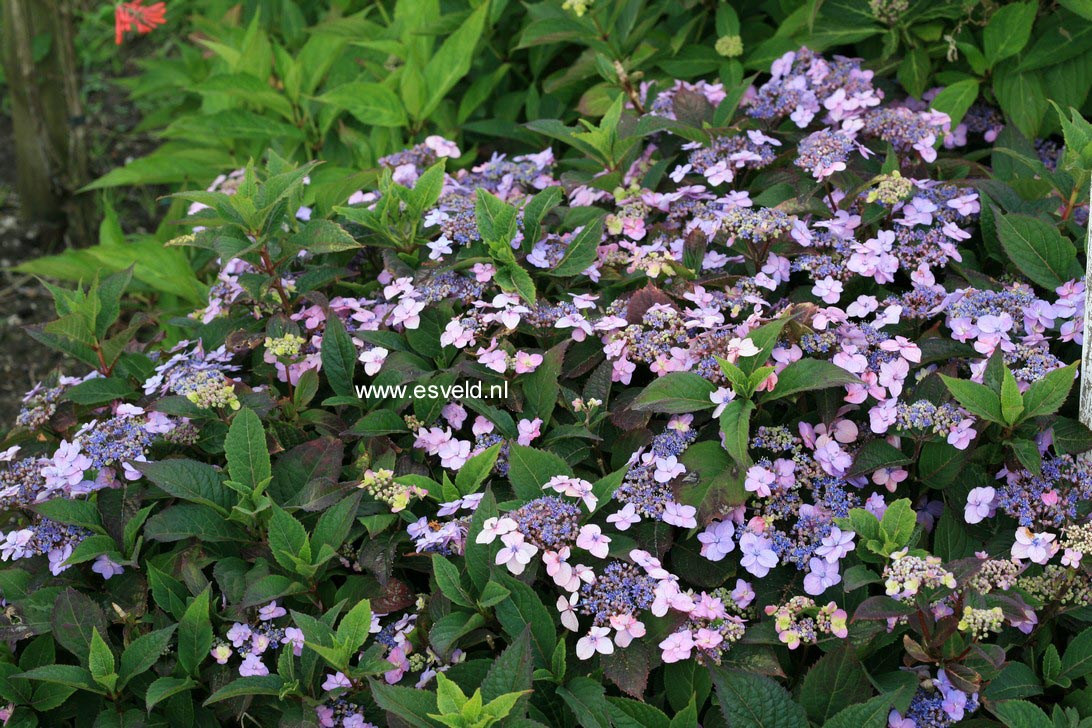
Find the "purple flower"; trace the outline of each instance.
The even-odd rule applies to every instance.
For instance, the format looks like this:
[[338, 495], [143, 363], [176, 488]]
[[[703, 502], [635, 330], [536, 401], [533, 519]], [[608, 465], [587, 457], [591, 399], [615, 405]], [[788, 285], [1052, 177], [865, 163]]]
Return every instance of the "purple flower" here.
[[265, 676], [269, 674], [269, 671], [258, 655], [250, 654], [245, 657], [239, 668], [239, 673], [241, 677], [254, 676]]

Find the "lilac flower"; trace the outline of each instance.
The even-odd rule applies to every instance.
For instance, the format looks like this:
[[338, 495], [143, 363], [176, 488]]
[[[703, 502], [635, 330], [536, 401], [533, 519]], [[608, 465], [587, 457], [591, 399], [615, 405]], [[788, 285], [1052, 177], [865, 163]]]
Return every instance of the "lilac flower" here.
[[837, 561], [830, 562], [821, 558], [812, 558], [809, 562], [809, 572], [804, 579], [804, 588], [806, 593], [815, 596], [822, 594], [826, 589], [841, 582]]
[[720, 561], [736, 547], [733, 538], [735, 531], [735, 525], [729, 520], [711, 522], [703, 532], [698, 534], [698, 539], [702, 544], [700, 554], [711, 561]]
[[1059, 544], [1055, 543], [1056, 534], [1044, 532], [1036, 533], [1025, 527], [1019, 527], [1016, 532], [1016, 540], [1011, 549], [1011, 556], [1016, 559], [1028, 559], [1037, 564], [1046, 564], [1049, 560], [1059, 549]]
[[239, 667], [239, 673], [241, 677], [258, 676], [265, 676], [269, 674], [269, 670], [258, 655], [254, 654], [248, 654]]
[[685, 528], [693, 528], [698, 525], [695, 518], [696, 510], [695, 506], [684, 505], [673, 502], [669, 502], [665, 504], [662, 520], [666, 523]]
[[773, 551], [771, 542], [767, 539], [752, 532], [745, 532], [740, 539], [739, 545], [743, 556], [741, 564], [749, 573], [760, 578], [766, 576], [772, 568], [776, 566], [778, 562], [777, 554]]
[[851, 531], [843, 531], [835, 525], [828, 535], [823, 538], [820, 545], [815, 551], [816, 555], [824, 558], [829, 563], [836, 563], [856, 547], [853, 541], [855, 534]]
[[966, 523], [973, 524], [978, 523], [987, 518], [993, 517], [995, 510], [995, 504], [996, 490], [992, 487], [974, 487], [968, 494], [964, 515]]
[[114, 562], [106, 555], [102, 553], [95, 561], [92, 566], [92, 571], [100, 574], [104, 580], [108, 580], [114, 576], [121, 575], [124, 571], [122, 566]]
[[285, 608], [278, 606], [275, 600], [260, 608], [258, 614], [259, 618], [263, 621], [269, 621], [286, 615], [287, 611]]

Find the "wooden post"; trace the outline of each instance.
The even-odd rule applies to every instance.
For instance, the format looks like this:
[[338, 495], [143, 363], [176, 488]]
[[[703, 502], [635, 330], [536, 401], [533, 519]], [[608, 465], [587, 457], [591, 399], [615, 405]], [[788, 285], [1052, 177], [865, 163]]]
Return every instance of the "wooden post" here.
[[[11, 96], [17, 183], [21, 213], [25, 221], [40, 225], [43, 242], [51, 248], [65, 237], [79, 245], [91, 241], [92, 199], [76, 196], [75, 191], [88, 182], [87, 154], [78, 70], [73, 44], [71, 0], [3, 0], [3, 62]], [[50, 48], [42, 59], [35, 61], [33, 51], [34, 37], [50, 37]]]

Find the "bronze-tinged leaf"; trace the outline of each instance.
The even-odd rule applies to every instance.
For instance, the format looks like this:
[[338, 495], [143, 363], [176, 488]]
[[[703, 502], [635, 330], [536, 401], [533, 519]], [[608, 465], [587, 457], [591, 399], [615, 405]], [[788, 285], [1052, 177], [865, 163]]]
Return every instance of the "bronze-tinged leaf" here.
[[610, 421], [621, 430], [626, 431], [638, 430], [645, 427], [651, 418], [651, 413], [634, 409], [630, 406], [637, 395], [642, 390], [636, 389], [631, 389], [622, 393], [615, 401], [614, 408], [610, 415]]
[[679, 310], [672, 300], [665, 292], [649, 283], [643, 288], [636, 291], [631, 295], [627, 303], [626, 319], [629, 324], [640, 324], [647, 310], [656, 305], [666, 305]]
[[225, 347], [230, 353], [238, 355], [255, 349], [263, 343], [265, 338], [263, 334], [254, 333], [243, 330], [237, 330], [229, 333], [225, 340]]
[[414, 604], [416, 600], [415, 594], [411, 587], [397, 579], [391, 577], [386, 583], [383, 593], [378, 597], [371, 600], [371, 609], [377, 613], [390, 613], [406, 609]]
[[625, 693], [638, 700], [643, 700], [644, 692], [647, 686], [650, 668], [650, 659], [647, 645], [639, 640], [634, 640], [629, 646], [623, 649], [616, 649], [612, 656], [602, 661], [604, 668], [604, 675]]
[[705, 121], [712, 123], [715, 109], [705, 97], [704, 95], [698, 92], [681, 88], [675, 92], [672, 105], [675, 117], [680, 122], [700, 129]]

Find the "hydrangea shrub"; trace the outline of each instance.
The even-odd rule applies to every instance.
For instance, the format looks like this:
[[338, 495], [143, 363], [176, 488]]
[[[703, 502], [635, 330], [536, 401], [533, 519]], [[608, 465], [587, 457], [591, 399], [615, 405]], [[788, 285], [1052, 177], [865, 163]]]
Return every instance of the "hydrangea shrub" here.
[[115, 725], [778, 726], [1084, 725], [1092, 714], [1092, 596], [1088, 584], [1092, 432], [1073, 417], [1085, 294], [1073, 236], [1087, 220], [1089, 124], [1061, 110], [1065, 149], [1008, 137], [988, 107], [973, 107], [958, 125], [920, 100], [890, 98], [858, 61], [800, 50], [783, 55], [755, 86], [647, 85], [614, 103], [598, 124], [532, 123], [559, 147], [468, 164], [456, 144], [436, 136], [386, 159], [373, 188], [352, 191], [332, 211], [305, 204], [310, 170], [277, 159], [219, 180], [211, 191], [184, 193], [194, 230], [173, 242], [207, 250], [221, 262], [206, 307], [179, 321], [187, 339], [166, 345], [123, 303], [128, 271], [71, 291], [51, 287], [59, 319], [30, 333], [89, 366], [88, 375], [52, 379], [30, 393], [3, 455], [5, 651], [0, 680], [8, 725]]

